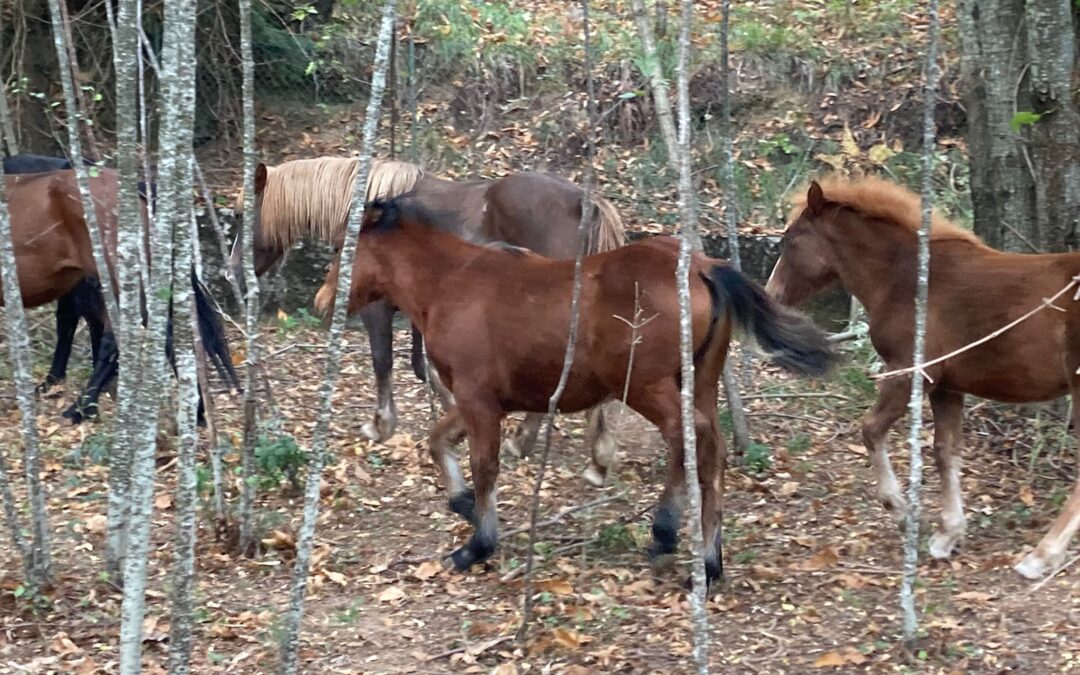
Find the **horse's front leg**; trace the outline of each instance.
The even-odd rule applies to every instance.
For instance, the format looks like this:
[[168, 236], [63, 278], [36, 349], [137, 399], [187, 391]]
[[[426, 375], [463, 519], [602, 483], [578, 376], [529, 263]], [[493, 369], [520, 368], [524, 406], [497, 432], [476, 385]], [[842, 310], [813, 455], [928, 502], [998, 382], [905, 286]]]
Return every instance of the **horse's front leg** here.
[[396, 409], [393, 398], [392, 385], [393, 351], [393, 308], [387, 301], [378, 301], [367, 306], [359, 312], [368, 335], [376, 381], [377, 403], [373, 421], [364, 424], [361, 428], [361, 434], [370, 440], [381, 441], [393, 435], [396, 424]]
[[910, 392], [910, 380], [905, 378], [895, 378], [882, 381], [878, 390], [878, 400], [875, 405], [863, 418], [862, 431], [863, 441], [869, 455], [876, 482], [876, 495], [879, 500], [901, 525], [905, 520], [907, 507], [898, 481], [888, 455], [887, 435], [891, 427], [904, 415]]
[[75, 334], [79, 318], [75, 304], [75, 290], [58, 299], [55, 315], [57, 331], [57, 340], [50, 369], [45, 379], [37, 388], [36, 393], [41, 396], [49, 391], [52, 387], [65, 379], [67, 366], [69, 361]]
[[942, 509], [939, 530], [932, 535], [929, 544], [929, 553], [937, 559], [947, 558], [964, 535], [966, 526], [960, 477], [960, 444], [964, 395], [937, 389], [929, 394], [934, 420], [934, 443], [935, 459], [942, 486]]
[[474, 564], [488, 559], [496, 550], [498, 534], [498, 519], [496, 501], [496, 484], [499, 468], [500, 429], [501, 413], [495, 406], [473, 401], [463, 404], [459, 397], [458, 406], [464, 419], [469, 441], [470, 462], [474, 485], [473, 534], [468, 543], [452, 554], [453, 564], [457, 570], [464, 571]]
[[[1069, 542], [1080, 526], [1080, 480], [1078, 480], [1058, 517], [1033, 551], [1026, 556], [1014, 567], [1015, 571], [1026, 578], [1034, 580], [1054, 571], [1063, 563]], [[1072, 390], [1072, 417], [1076, 434], [1080, 439], [1080, 416], [1080, 387], [1075, 381]]]

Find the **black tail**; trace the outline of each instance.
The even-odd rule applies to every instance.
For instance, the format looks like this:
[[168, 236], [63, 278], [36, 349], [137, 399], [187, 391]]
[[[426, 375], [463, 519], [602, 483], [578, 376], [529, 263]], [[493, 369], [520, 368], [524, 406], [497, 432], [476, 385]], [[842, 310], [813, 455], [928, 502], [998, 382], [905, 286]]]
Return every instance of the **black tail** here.
[[210, 296], [209, 291], [197, 276], [193, 267], [191, 273], [191, 281], [195, 296], [197, 317], [200, 335], [205, 352], [221, 378], [237, 391], [242, 389], [239, 379], [233, 365], [230, 351], [222, 320]]
[[778, 365], [796, 374], [813, 377], [826, 374], [835, 359], [824, 334], [807, 317], [777, 304], [760, 286], [738, 271], [726, 265], [719, 265], [713, 268], [710, 277], [702, 276], [706, 283], [730, 302], [730, 310], [736, 323], [755, 340], [768, 357]]

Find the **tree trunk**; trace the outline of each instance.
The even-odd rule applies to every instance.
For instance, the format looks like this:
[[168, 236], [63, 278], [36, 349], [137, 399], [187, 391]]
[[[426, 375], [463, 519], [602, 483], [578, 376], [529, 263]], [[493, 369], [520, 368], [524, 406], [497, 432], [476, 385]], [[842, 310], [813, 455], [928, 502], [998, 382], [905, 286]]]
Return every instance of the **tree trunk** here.
[[286, 675], [296, 673], [298, 663], [299, 635], [309, 566], [319, 505], [320, 487], [330, 429], [333, 393], [339, 371], [342, 351], [342, 334], [344, 329], [357, 240], [363, 215], [367, 182], [371, 167], [382, 99], [386, 84], [390, 40], [394, 29], [396, 0], [386, 0], [376, 47], [370, 95], [365, 117], [353, 202], [340, 255], [340, 266], [333, 313], [328, 339], [323, 381], [320, 388], [320, 406], [309, 459], [307, 481], [305, 490], [303, 519], [298, 535], [289, 608], [286, 616], [281, 649], [282, 672]]
[[[195, 582], [195, 548], [197, 529], [197, 466], [196, 457], [198, 438], [196, 426], [199, 395], [194, 343], [195, 308], [191, 274], [200, 267], [196, 249], [198, 245], [192, 196], [194, 155], [193, 150], [196, 81], [195, 31], [187, 26], [176, 35], [177, 80], [165, 84], [165, 91], [176, 100], [176, 106], [165, 109], [176, 116], [175, 128], [168, 138], [172, 146], [159, 142], [161, 156], [173, 155], [172, 173], [162, 175], [170, 187], [173, 222], [173, 346], [179, 392], [176, 416], [178, 432], [177, 471], [171, 625], [169, 644], [171, 675], [186, 675], [190, 672], [193, 620], [193, 597]], [[183, 8], [185, 20], [195, 21], [196, 0]], [[209, 398], [209, 391], [203, 391], [204, 396]]]
[[[918, 367], [924, 362], [927, 306], [930, 264], [930, 234], [932, 218], [933, 178], [935, 135], [934, 111], [936, 102], [937, 81], [939, 76], [937, 62], [939, 22], [938, 1], [929, 0], [929, 35], [925, 70], [922, 171], [922, 221], [918, 236], [918, 260], [914, 324], [913, 366]], [[900, 594], [905, 642], [911, 644], [918, 635], [918, 618], [914, 597], [917, 574], [922, 477], [923, 471], [922, 442], [923, 379], [921, 371], [913, 373], [909, 404], [911, 420], [909, 438], [910, 454], [909, 481], [907, 494], [908, 502], [905, 524], [904, 551], [904, 571]]]
[[1068, 250], [1077, 247], [1080, 216], [1080, 122], [1069, 85], [1076, 71], [1075, 23], [1070, 0], [961, 0], [957, 11], [963, 48], [964, 98], [967, 111], [975, 231], [994, 247], [1023, 252]]
[[117, 273], [120, 290], [119, 312], [114, 315], [113, 327], [123, 348], [119, 356], [119, 364], [115, 431], [109, 459], [109, 484], [107, 513], [106, 570], [114, 580], [120, 581], [126, 549], [131, 464], [134, 453], [135, 430], [140, 423], [136, 405], [141, 387], [143, 333], [141, 324], [142, 304], [140, 281], [143, 224], [140, 212], [136, 184], [138, 175], [137, 148], [136, 74], [139, 55], [135, 19], [139, 0], [122, 0], [118, 5], [116, 40], [113, 50], [116, 76], [117, 155], [119, 176], [118, 197]]
[[[152, 513], [158, 414], [162, 392], [168, 385], [164, 343], [173, 278], [172, 261], [173, 234], [189, 228], [192, 201], [191, 186], [190, 149], [193, 91], [191, 84], [196, 0], [176, 0], [165, 5], [161, 75], [162, 120], [158, 145], [160, 154], [158, 196], [160, 208], [154, 221], [150, 238], [152, 266], [150, 272], [151, 286], [147, 295], [148, 314], [144, 380], [136, 405], [141, 426], [134, 434], [135, 450], [132, 466], [130, 498], [131, 508], [127, 555], [125, 560], [120, 642], [120, 673], [137, 673], [141, 660], [142, 624], [144, 612], [144, 595]], [[180, 283], [190, 283], [189, 269], [180, 270]]]
[[106, 305], [111, 316], [118, 315], [118, 303], [103, 246], [89, 187], [89, 172], [83, 161], [79, 129], [83, 123], [83, 115], [76, 103], [76, 93], [71, 67], [65, 67], [67, 56], [63, 14], [59, 0], [48, 0], [52, 21], [56, 54], [61, 67], [59, 68], [67, 113], [68, 123], [69, 156], [72, 162], [84, 209], [84, 215]]
[[677, 63], [677, 89], [679, 132], [676, 156], [678, 163], [678, 201], [681, 224], [679, 255], [676, 276], [680, 310], [681, 404], [683, 450], [690, 539], [693, 549], [691, 608], [693, 627], [693, 656], [698, 674], [705, 675], [709, 672], [708, 651], [707, 582], [701, 508], [702, 499], [698, 471], [694, 396], [695, 380], [689, 275], [692, 251], [701, 247], [698, 229], [696, 200], [693, 192], [690, 146], [689, 83], [691, 26], [693, 17], [693, 0], [682, 0]]
[[28, 584], [34, 588], [40, 588], [52, 578], [48, 522], [45, 507], [44, 489], [41, 480], [42, 467], [37, 426], [37, 416], [28, 329], [17, 275], [15, 255], [5, 193], [5, 179], [0, 165], [0, 286], [4, 293], [4, 324], [19, 406], [24, 446], [24, 469], [31, 509], [31, 540], [28, 544], [22, 534], [8, 480], [8, 475], [4, 451], [0, 449], [0, 489], [3, 493], [5, 512], [16, 546], [23, 559], [24, 575]]
[[[259, 284], [254, 265], [255, 228], [250, 226], [243, 229], [244, 241], [242, 257], [247, 295], [245, 299], [246, 359], [246, 373], [244, 399], [244, 426], [241, 471], [240, 532], [240, 551], [245, 555], [253, 541], [253, 507], [255, 495], [255, 482], [253, 478], [255, 460], [254, 456], [257, 433], [257, 421], [256, 392], [259, 342], [258, 338]], [[243, 76], [243, 151], [244, 158], [243, 203], [244, 212], [251, 219], [255, 210], [255, 194], [254, 175], [258, 161], [255, 148], [254, 73], [252, 49], [251, 0], [239, 0], [241, 32], [241, 52]]]

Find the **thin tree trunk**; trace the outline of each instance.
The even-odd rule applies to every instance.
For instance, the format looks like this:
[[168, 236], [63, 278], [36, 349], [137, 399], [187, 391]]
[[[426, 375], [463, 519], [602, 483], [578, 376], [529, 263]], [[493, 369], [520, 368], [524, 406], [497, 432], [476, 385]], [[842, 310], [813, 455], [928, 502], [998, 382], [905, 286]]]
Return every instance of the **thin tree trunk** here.
[[[6, 97], [7, 91], [6, 83], [0, 77], [0, 130], [2, 130], [5, 150], [8, 156], [19, 154], [18, 148], [17, 139], [8, 106]], [[2, 17], [0, 17], [0, 36], [2, 36], [3, 27], [2, 24]]]
[[[74, 125], [77, 129], [81, 127], [86, 136], [87, 145], [91, 158], [99, 162], [102, 158], [99, 152], [93, 127], [90, 121], [90, 109], [87, 103], [82, 87], [76, 82], [75, 92], [78, 108], [69, 108], [69, 118], [75, 110], [81, 111], [82, 115], [86, 116], [87, 124], [77, 124], [74, 120], [78, 118], [69, 119], [69, 126]], [[70, 27], [70, 22], [66, 2], [61, 2], [59, 6], [61, 19], [59, 27], [63, 34], [63, 39], [67, 54], [67, 70], [73, 76], [77, 76], [80, 72], [76, 49]], [[61, 70], [64, 70], [65, 59], [60, 57]], [[58, 27], [54, 19], [53, 26], [55, 31]]]
[[[246, 353], [246, 375], [244, 397], [244, 427], [242, 455], [240, 517], [240, 551], [245, 555], [253, 543], [253, 508], [255, 496], [254, 465], [254, 454], [257, 435], [257, 418], [256, 391], [259, 350], [258, 324], [259, 302], [259, 283], [254, 267], [254, 251], [255, 227], [244, 227], [245, 240], [242, 255], [247, 295], [245, 303]], [[252, 51], [251, 0], [239, 0], [243, 81], [243, 153], [244, 157], [243, 202], [244, 215], [253, 219], [255, 208], [255, 192], [254, 177], [257, 160], [255, 144], [254, 91], [254, 71]]]
[[84, 124], [83, 115], [76, 103], [76, 89], [70, 64], [65, 65], [68, 59], [65, 36], [65, 25], [60, 0], [48, 0], [53, 29], [55, 46], [60, 68], [61, 81], [67, 113], [68, 123], [69, 155], [72, 162], [84, 209], [84, 215], [106, 305], [111, 316], [115, 317], [118, 313], [118, 302], [103, 245], [89, 186], [89, 172], [83, 160], [79, 130]]
[[682, 227], [676, 277], [680, 308], [681, 401], [684, 462], [691, 542], [694, 553], [692, 569], [694, 587], [690, 596], [694, 638], [693, 655], [698, 674], [708, 674], [708, 620], [706, 612], [707, 582], [703, 533], [701, 517], [701, 493], [698, 474], [694, 395], [695, 383], [689, 278], [689, 272], [693, 243], [701, 241], [697, 231], [697, 213], [693, 191], [690, 148], [689, 92], [690, 45], [693, 10], [692, 0], [682, 0], [677, 65], [677, 93], [679, 117], [679, 131], [677, 151], [678, 165], [678, 201]]
[[[158, 143], [162, 155], [173, 155], [172, 172], [166, 176], [176, 219], [173, 225], [173, 341], [179, 392], [176, 419], [179, 436], [175, 506], [174, 565], [172, 585], [171, 629], [169, 643], [171, 675], [186, 675], [190, 672], [193, 620], [193, 600], [195, 581], [195, 546], [197, 534], [197, 473], [196, 458], [198, 439], [196, 425], [199, 396], [193, 325], [196, 321], [191, 272], [200, 268], [192, 195], [194, 158], [192, 149], [194, 130], [195, 93], [195, 37], [194, 28], [177, 31], [177, 79], [167, 84], [167, 92], [176, 99], [176, 126], [169, 138], [172, 144]], [[197, 0], [191, 0], [184, 16], [194, 22]], [[208, 399], [211, 393], [204, 389], [203, 396]]]
[[540, 495], [546, 472], [555, 415], [560, 400], [566, 388], [573, 363], [578, 335], [580, 298], [582, 289], [582, 264], [586, 249], [588, 226], [593, 212], [591, 196], [594, 181], [595, 141], [596, 125], [595, 98], [591, 51], [588, 0], [581, 0], [584, 65], [586, 84], [586, 122], [587, 126], [586, 159], [583, 178], [581, 212], [578, 227], [578, 249], [575, 257], [574, 274], [570, 304], [570, 325], [561, 373], [555, 390], [549, 399], [547, 412], [543, 421], [544, 438], [531, 500], [529, 532], [524, 579], [524, 594], [522, 622], [518, 632], [518, 639], [523, 641], [527, 635], [532, 616], [534, 587], [533, 576]]
[[[930, 254], [929, 244], [932, 215], [932, 197], [935, 136], [934, 113], [938, 75], [937, 55], [938, 49], [939, 14], [937, 0], [929, 0], [929, 29], [924, 91], [922, 205], [922, 222], [918, 237], [918, 260], [915, 302], [913, 366], [918, 367], [925, 361], [925, 342]], [[905, 641], [910, 644], [917, 637], [918, 621], [914, 593], [917, 574], [922, 476], [923, 471], [922, 440], [923, 377], [921, 372], [913, 373], [909, 405], [911, 420], [909, 439], [911, 457], [907, 499], [908, 505], [904, 543], [904, 571], [900, 593]]]
[[0, 449], [0, 472], [6, 516], [17, 548], [22, 556], [26, 582], [34, 588], [41, 588], [52, 576], [48, 521], [45, 506], [44, 488], [40, 479], [42, 467], [37, 426], [37, 416], [27, 323], [17, 274], [15, 254], [5, 193], [5, 179], [0, 165], [0, 278], [4, 292], [4, 324], [20, 412], [24, 449], [24, 470], [31, 508], [31, 540], [28, 544], [22, 535], [8, 481], [6, 462]]
[[[722, 108], [721, 133], [724, 152], [724, 179], [721, 184], [721, 194], [725, 209], [725, 218], [731, 265], [737, 270], [742, 270], [737, 227], [737, 192], [735, 188], [733, 139], [734, 133], [732, 122], [729, 51], [728, 46], [730, 7], [730, 0], [723, 0], [720, 35], [721, 55], [721, 86]], [[733, 376], [729, 363], [725, 362], [723, 374], [723, 384], [729, 409], [732, 415], [733, 436], [736, 453], [742, 455], [749, 446], [749, 432], [747, 418], [743, 407], [738, 378]], [[750, 349], [740, 349], [742, 357], [741, 367], [744, 385], [749, 386], [747, 380], [751, 377], [752, 359]]]
[[123, 0], [118, 3], [116, 41], [113, 49], [116, 84], [117, 156], [118, 163], [117, 270], [119, 290], [119, 312], [110, 312], [120, 346], [115, 431], [109, 459], [109, 483], [107, 509], [106, 570], [115, 581], [121, 581], [127, 546], [131, 471], [138, 428], [142, 424], [137, 405], [142, 382], [144, 336], [142, 326], [142, 268], [146, 264], [143, 251], [144, 229], [137, 196], [138, 163], [136, 155], [137, 139], [136, 76], [139, 53], [134, 19], [138, 14], [139, 0]]
[[370, 96], [367, 107], [353, 201], [340, 258], [340, 267], [328, 343], [323, 381], [320, 388], [320, 406], [309, 459], [307, 482], [305, 492], [303, 521], [297, 537], [297, 549], [289, 607], [286, 617], [281, 648], [281, 671], [287, 675], [297, 672], [299, 633], [303, 612], [304, 598], [318, 512], [321, 478], [324, 465], [333, 408], [332, 397], [339, 370], [342, 350], [341, 338], [345, 325], [357, 238], [363, 217], [367, 182], [371, 167], [382, 99], [386, 84], [390, 40], [394, 29], [396, 0], [385, 0], [374, 62]]
[[[152, 513], [158, 414], [162, 392], [168, 385], [167, 374], [169, 370], [164, 351], [165, 332], [172, 284], [172, 250], [173, 234], [189, 228], [192, 199], [189, 161], [193, 94], [190, 84], [194, 59], [195, 0], [177, 0], [166, 4], [163, 29], [164, 41], [161, 67], [162, 119], [159, 137], [160, 164], [158, 198], [161, 206], [153, 224], [150, 240], [152, 262], [150, 291], [147, 295], [148, 315], [144, 381], [137, 405], [141, 424], [136, 439], [130, 490], [131, 511], [128, 540], [128, 553], [125, 560], [123, 605], [121, 609], [120, 670], [122, 674], [138, 672], [141, 661], [142, 625], [145, 607], [144, 595]], [[190, 268], [180, 270], [180, 283], [190, 283]]]

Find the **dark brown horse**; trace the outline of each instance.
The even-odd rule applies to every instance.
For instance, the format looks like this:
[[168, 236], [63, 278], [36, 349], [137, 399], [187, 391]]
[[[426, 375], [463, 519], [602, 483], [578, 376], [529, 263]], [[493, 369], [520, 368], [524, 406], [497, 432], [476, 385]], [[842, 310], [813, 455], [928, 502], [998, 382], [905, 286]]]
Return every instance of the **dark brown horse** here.
[[[358, 243], [349, 301], [350, 312], [386, 298], [412, 317], [424, 334], [432, 364], [457, 401], [431, 431], [430, 452], [448, 490], [450, 508], [475, 525], [472, 539], [452, 556], [459, 571], [492, 555], [497, 543], [495, 484], [499, 468], [500, 422], [509, 411], [545, 412], [562, 370], [569, 325], [574, 262], [554, 260], [519, 250], [473, 244], [448, 233], [422, 205], [407, 196], [370, 205]], [[658, 317], [642, 328], [628, 387], [627, 405], [657, 425], [668, 446], [667, 479], [653, 525], [654, 553], [669, 553], [675, 550], [684, 486], [679, 388], [678, 309], [675, 281], [678, 242], [674, 238], [660, 237], [584, 258], [578, 341], [568, 383], [558, 406], [562, 412], [579, 411], [622, 396], [626, 382], [632, 330], [622, 318], [633, 317], [637, 298], [646, 313]], [[805, 319], [775, 304], [758, 285], [720, 261], [696, 254], [690, 275], [695, 368], [695, 422], [709, 580], [721, 576], [720, 512], [725, 453], [717, 416], [718, 383], [734, 323], [744, 327], [779, 364], [802, 374], [820, 374], [831, 360], [823, 334]], [[475, 491], [468, 489], [447, 446], [467, 435]]]
[[[368, 183], [367, 199], [391, 197], [411, 190], [418, 202], [438, 215], [449, 231], [474, 241], [501, 241], [554, 258], [574, 258], [580, 246], [578, 228], [581, 216], [582, 190], [570, 181], [552, 174], [522, 173], [495, 180], [451, 181], [432, 176], [411, 163], [375, 160]], [[267, 271], [294, 243], [308, 236], [323, 240], [341, 248], [358, 166], [354, 158], [320, 158], [290, 161], [274, 168], [260, 164], [255, 174], [256, 212], [252, 221], [255, 232], [255, 265], [257, 275]], [[378, 398], [374, 420], [361, 429], [366, 437], [379, 441], [391, 435], [397, 420], [392, 391], [392, 320], [394, 308], [386, 302], [374, 303], [360, 312], [371, 342]], [[623, 224], [617, 212], [608, 200], [595, 197], [586, 252], [600, 252], [614, 249], [624, 242]], [[600, 410], [590, 412], [587, 439], [593, 458], [583, 477], [596, 486], [604, 483], [616, 449]], [[542, 415], [529, 414], [507, 445], [518, 454], [527, 454], [534, 443]], [[337, 281], [334, 269], [330, 270], [316, 305], [325, 308]], [[419, 335], [414, 332], [413, 366], [419, 376], [423, 371]], [[239, 235], [233, 247], [230, 267], [238, 278], [241, 251]]]
[[[89, 320], [92, 340], [98, 344], [93, 373], [86, 389], [64, 415], [78, 422], [86, 415], [95, 413], [98, 396], [115, 375], [117, 363], [116, 347], [107, 313], [96, 281], [99, 274], [93, 255], [79, 191], [72, 170], [9, 176], [5, 180], [20, 290], [24, 306], [31, 308], [57, 301], [73, 303], [69, 323], [61, 323], [58, 309], [58, 326], [61, 344], [68, 329], [72, 334], [80, 314]], [[208, 354], [222, 376], [234, 386], [238, 386], [221, 320], [206, 289], [192, 272], [199, 327]], [[98, 168], [90, 181], [90, 189], [110, 273], [116, 289], [116, 213], [117, 175], [112, 169]], [[171, 350], [171, 329], [170, 325], [167, 348]], [[0, 304], [4, 303], [0, 287]]]
[[[918, 196], [892, 183], [871, 178], [853, 182], [833, 180], [810, 185], [805, 203], [798, 205], [782, 241], [781, 254], [766, 289], [784, 304], [798, 304], [837, 281], [867, 308], [870, 340], [889, 369], [907, 368], [912, 364], [914, 299], [920, 203]], [[930, 541], [930, 553], [936, 558], [948, 557], [963, 535], [966, 524], [961, 492], [959, 447], [964, 394], [1008, 402], [1044, 401], [1073, 393], [1073, 419], [1080, 419], [1080, 311], [1067, 296], [1060, 301], [1061, 311], [1041, 311], [996, 338], [925, 369], [935, 428], [934, 452], [943, 487], [941, 525]], [[1003, 253], [987, 247], [974, 235], [935, 215], [931, 236], [931, 261], [926, 343], [927, 362], [971, 344], [1032, 310], [1066, 286], [1080, 271], [1080, 254], [1026, 255]], [[910, 374], [881, 380], [877, 404], [864, 416], [862, 434], [877, 479], [877, 497], [901, 521], [907, 508], [887, 454], [886, 439], [890, 427], [906, 413], [911, 383]], [[1034, 580], [1061, 563], [1068, 543], [1080, 523], [1080, 484], [1076, 485], [1056, 522], [1035, 549], [1014, 567], [1021, 575]]]

